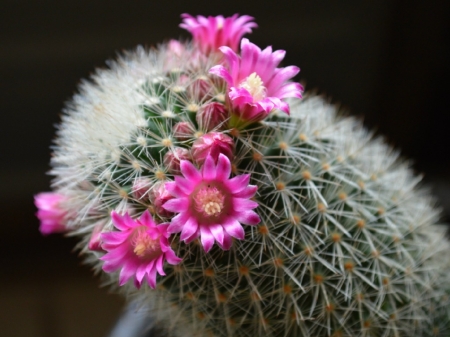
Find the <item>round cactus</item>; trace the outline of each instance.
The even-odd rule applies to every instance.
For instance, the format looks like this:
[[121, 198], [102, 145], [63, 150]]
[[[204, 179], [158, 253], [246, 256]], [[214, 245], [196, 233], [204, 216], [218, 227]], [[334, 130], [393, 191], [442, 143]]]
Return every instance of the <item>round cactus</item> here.
[[140, 47], [124, 55], [80, 85], [79, 92], [66, 107], [54, 146], [52, 159], [53, 191], [35, 196], [43, 234], [65, 231], [81, 238], [78, 248], [108, 283], [122, 291], [129, 298], [138, 300], [170, 336], [446, 336], [449, 330], [449, 244], [445, 237], [445, 228], [436, 224], [440, 215], [433, 200], [398, 154], [368, 132], [355, 119], [338, 117], [336, 108], [319, 96], [302, 95], [302, 86], [289, 80], [300, 70], [296, 67], [278, 67], [285, 51], [262, 50], [242, 36], [256, 26], [248, 16], [210, 17], [183, 15], [183, 26], [193, 34], [194, 40], [186, 43], [173, 40], [150, 50]]

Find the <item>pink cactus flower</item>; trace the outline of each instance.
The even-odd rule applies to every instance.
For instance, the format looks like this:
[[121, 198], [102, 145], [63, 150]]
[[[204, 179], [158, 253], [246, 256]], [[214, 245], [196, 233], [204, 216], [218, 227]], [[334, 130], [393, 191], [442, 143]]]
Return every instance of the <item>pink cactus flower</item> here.
[[132, 277], [137, 288], [141, 287], [143, 281], [146, 280], [151, 289], [156, 287], [156, 276], [158, 272], [162, 276], [166, 275], [163, 269], [164, 260], [170, 264], [175, 265], [182, 261], [176, 256], [169, 243], [168, 239], [170, 235], [167, 230], [169, 223], [156, 225], [149, 212], [145, 211], [139, 219], [133, 220], [127, 213], [122, 216], [114, 212], [111, 214], [114, 225], [119, 231], [104, 233], [100, 234], [103, 242], [102, 247], [108, 253], [99, 259], [104, 260], [103, 271], [110, 273], [120, 269], [119, 284], [121, 287]]
[[175, 174], [179, 174], [180, 172], [180, 160], [190, 160], [190, 153], [187, 149], [179, 147], [175, 147], [174, 149], [167, 152], [164, 156], [163, 160], [164, 164], [168, 169], [170, 173]]
[[256, 23], [252, 22], [253, 17], [245, 15], [240, 17], [236, 14], [230, 17], [225, 18], [220, 15], [215, 17], [211, 16], [207, 17], [201, 16], [194, 17], [188, 14], [182, 14], [183, 21], [179, 26], [189, 31], [193, 36], [193, 40], [203, 53], [208, 54], [208, 53], [218, 51], [219, 47], [223, 46], [227, 46], [236, 52], [240, 40], [244, 34], [252, 32], [252, 28], [258, 27]]
[[216, 163], [220, 153], [223, 154], [231, 160], [233, 159], [234, 142], [233, 139], [225, 134], [218, 132], [211, 132], [202, 136], [195, 140], [192, 146], [191, 152], [194, 160], [197, 164], [202, 165], [208, 156], [211, 156]]
[[228, 112], [223, 104], [215, 102], [204, 104], [196, 114], [196, 120], [198, 124], [200, 129], [207, 131], [210, 131], [216, 127], [224, 123], [224, 122], [228, 117]]
[[249, 200], [256, 194], [257, 186], [249, 185], [250, 174], [240, 175], [230, 179], [231, 169], [231, 164], [227, 156], [220, 154], [216, 165], [212, 156], [208, 156], [200, 171], [195, 168], [193, 164], [188, 161], [181, 161], [181, 172], [183, 176], [176, 176], [175, 181], [166, 183], [166, 188], [175, 198], [166, 202], [163, 207], [167, 210], [179, 214], [173, 218], [167, 232], [176, 233], [181, 232], [180, 239], [188, 243], [199, 237], [205, 251], [209, 252], [216, 241], [223, 250], [228, 250], [232, 244], [232, 238], [243, 240], [245, 236], [244, 230], [241, 224], [255, 225], [260, 222], [259, 216], [253, 211], [258, 205], [255, 201]]
[[278, 109], [288, 114], [290, 113], [289, 105], [281, 99], [292, 97], [302, 98], [303, 87], [299, 83], [287, 82], [301, 70], [295, 66], [290, 66], [282, 68], [276, 68], [284, 57], [286, 51], [278, 50], [273, 52], [271, 47], [262, 50], [247, 39], [242, 39], [241, 44], [241, 58], [230, 48], [225, 46], [220, 48], [225, 56], [226, 67], [222, 65], [217, 65], [210, 69], [210, 73], [214, 74], [224, 79], [228, 85], [228, 98], [231, 105], [231, 118], [230, 122], [231, 126], [236, 127], [263, 120], [271, 112]]
[[64, 195], [58, 193], [50, 192], [39, 193], [39, 194], [35, 196], [35, 204], [38, 209], [36, 215], [40, 221], [40, 226], [39, 230], [43, 235], [47, 235], [53, 233], [60, 233], [68, 231], [65, 223], [67, 219], [67, 211], [62, 207], [62, 203], [68, 200]]
[[155, 208], [155, 212], [159, 215], [165, 217], [172, 215], [172, 213], [163, 208], [163, 205], [169, 200], [175, 198], [166, 190], [165, 185], [165, 183], [161, 182], [155, 184], [150, 193], [150, 200]]

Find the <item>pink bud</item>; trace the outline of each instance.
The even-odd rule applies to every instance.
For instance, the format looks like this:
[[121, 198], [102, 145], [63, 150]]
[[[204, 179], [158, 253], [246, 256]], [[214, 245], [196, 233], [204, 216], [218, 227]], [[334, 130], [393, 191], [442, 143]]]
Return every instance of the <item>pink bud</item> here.
[[228, 117], [228, 113], [224, 105], [216, 102], [212, 102], [204, 105], [201, 107], [196, 116], [196, 119], [200, 129], [203, 130], [209, 131], [222, 124]]
[[187, 149], [179, 147], [175, 147], [172, 151], [168, 151], [165, 155], [163, 160], [164, 164], [168, 169], [170, 173], [175, 174], [180, 174], [180, 160], [191, 160], [191, 157], [189, 152]]
[[101, 240], [101, 233], [103, 229], [104, 225], [104, 222], [102, 222], [97, 224], [94, 228], [90, 239], [88, 245], [88, 249], [92, 251], [103, 251], [102, 247], [101, 246], [102, 241]]
[[166, 202], [174, 197], [166, 190], [164, 182], [160, 182], [156, 184], [155, 184], [150, 193], [150, 200], [155, 208], [155, 212], [161, 216], [166, 217], [171, 215], [172, 213], [171, 212], [164, 209], [163, 206]]
[[152, 185], [152, 183], [150, 179], [145, 177], [140, 177], [136, 179], [133, 181], [132, 192], [133, 197], [140, 200], [146, 196], [148, 197], [148, 192], [150, 189]]
[[199, 76], [190, 84], [189, 89], [191, 96], [198, 101], [204, 101], [206, 96], [212, 94], [213, 92], [212, 88], [212, 84], [210, 80], [207, 76]]
[[47, 192], [41, 193], [35, 196], [35, 204], [38, 209], [36, 215], [40, 221], [40, 226], [39, 230], [43, 235], [47, 235], [53, 233], [59, 233], [67, 231], [66, 222], [68, 217], [68, 213], [66, 209], [64, 209], [63, 204], [67, 201], [67, 197], [61, 194], [52, 192]]
[[177, 122], [173, 127], [173, 132], [174, 136], [177, 140], [182, 141], [187, 140], [192, 138], [194, 133], [194, 129], [191, 123], [187, 122]]
[[169, 52], [174, 54], [179, 57], [180, 57], [185, 50], [185, 49], [184, 45], [177, 40], [171, 39], [168, 44], [168, 50]]
[[220, 153], [224, 154], [227, 157], [231, 160], [233, 159], [234, 142], [231, 137], [219, 132], [211, 132], [202, 136], [195, 141], [192, 146], [192, 156], [195, 161], [201, 166], [209, 154], [210, 154], [216, 163]]

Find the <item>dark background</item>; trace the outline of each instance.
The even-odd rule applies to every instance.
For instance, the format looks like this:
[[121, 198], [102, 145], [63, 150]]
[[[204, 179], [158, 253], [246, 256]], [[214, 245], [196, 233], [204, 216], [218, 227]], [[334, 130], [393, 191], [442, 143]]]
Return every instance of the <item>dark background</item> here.
[[108, 294], [107, 289], [99, 289], [100, 282], [71, 250], [76, 240], [59, 236], [40, 237], [38, 223], [34, 216], [33, 195], [49, 189], [50, 178], [44, 174], [49, 168], [50, 146], [63, 104], [73, 94], [80, 79], [88, 77], [95, 67], [103, 67], [105, 60], [115, 57], [116, 53], [140, 44], [151, 46], [170, 38], [190, 36], [178, 27], [181, 13], [228, 16], [237, 12], [254, 16], [259, 26], [248, 38], [261, 47], [269, 45], [287, 51], [284, 65], [298, 65], [302, 70], [297, 79], [306, 84], [306, 89], [326, 95], [353, 115], [360, 116], [368, 127], [387, 137], [389, 143], [401, 148], [404, 156], [413, 159], [415, 171], [425, 174], [425, 180], [434, 190], [444, 207], [443, 220], [450, 221], [450, 158], [449, 143], [450, 111], [448, 107], [450, 66], [450, 2], [429, 0], [317, 1], [185, 1], [107, 1], [83, 0], [71, 1], [45, 0], [35, 1], [3, 0], [0, 4], [0, 123], [2, 130], [0, 137], [1, 234], [0, 239], [0, 325], [6, 336], [103, 336], [109, 331], [121, 308], [123, 301], [119, 296]]

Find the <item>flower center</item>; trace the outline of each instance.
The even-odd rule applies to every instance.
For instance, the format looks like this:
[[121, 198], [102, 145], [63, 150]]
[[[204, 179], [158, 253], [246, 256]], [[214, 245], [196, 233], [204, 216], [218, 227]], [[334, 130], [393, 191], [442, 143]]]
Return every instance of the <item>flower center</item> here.
[[256, 72], [254, 72], [248, 76], [242, 83], [241, 81], [240, 87], [246, 89], [252, 96], [254, 100], [254, 101], [258, 101], [262, 99], [266, 96], [266, 87], [262, 84], [264, 84], [260, 76], [257, 75]]
[[160, 243], [160, 239], [159, 235], [156, 239], [152, 239], [146, 230], [146, 227], [140, 227], [136, 229], [135, 235], [133, 241], [134, 252], [138, 257], [143, 258], [147, 258], [151, 259], [156, 257], [156, 256], [160, 255], [161, 251]]
[[194, 197], [195, 207], [196, 211], [208, 217], [216, 216], [220, 215], [224, 207], [224, 200], [225, 198], [221, 191], [215, 187], [207, 186], [199, 189]]

